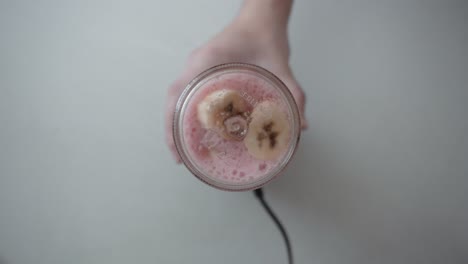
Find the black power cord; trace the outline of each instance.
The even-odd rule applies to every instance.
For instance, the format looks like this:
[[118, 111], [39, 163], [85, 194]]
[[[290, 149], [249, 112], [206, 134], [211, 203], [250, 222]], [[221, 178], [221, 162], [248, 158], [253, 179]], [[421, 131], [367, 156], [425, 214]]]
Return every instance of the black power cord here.
[[272, 210], [266, 201], [265, 201], [262, 188], [261, 188], [254, 190], [254, 194], [258, 199], [268, 214], [272, 219], [273, 220], [280, 231], [282, 235], [285, 242], [286, 248], [287, 249], [288, 261], [289, 264], [293, 264], [293, 260], [292, 249], [290, 241], [287, 233], [286, 230], [278, 218]]

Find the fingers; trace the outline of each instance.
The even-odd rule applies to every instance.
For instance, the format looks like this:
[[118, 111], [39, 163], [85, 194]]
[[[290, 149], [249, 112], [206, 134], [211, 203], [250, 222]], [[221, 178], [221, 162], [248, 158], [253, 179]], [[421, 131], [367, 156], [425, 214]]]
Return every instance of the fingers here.
[[296, 80], [290, 77], [288, 77], [283, 80], [284, 82], [291, 92], [294, 98], [299, 109], [301, 122], [301, 127], [302, 129], [306, 129], [308, 128], [308, 124], [307, 120], [305, 116], [305, 107], [306, 99], [305, 94], [303, 90]]
[[176, 104], [181, 91], [183, 88], [183, 84], [178, 80], [173, 83], [170, 87], [168, 91], [166, 110], [165, 117], [166, 142], [173, 156], [177, 163], [180, 163], [181, 161], [180, 155], [177, 152], [173, 136], [173, 119], [174, 117]]
[[181, 163], [181, 159], [179, 154], [176, 148], [173, 135], [173, 121], [175, 113], [176, 107], [177, 102], [179, 97], [187, 85], [193, 77], [191, 73], [190, 67], [188, 67], [184, 72], [179, 79], [172, 83], [168, 90], [167, 102], [166, 109], [165, 117], [166, 117], [165, 123], [166, 129], [166, 141], [177, 163]]
[[308, 127], [308, 122], [305, 116], [305, 106], [306, 100], [304, 91], [302, 89], [299, 84], [296, 84], [291, 90], [292, 93], [295, 99], [299, 109], [301, 117], [301, 128], [303, 129], [307, 129]]

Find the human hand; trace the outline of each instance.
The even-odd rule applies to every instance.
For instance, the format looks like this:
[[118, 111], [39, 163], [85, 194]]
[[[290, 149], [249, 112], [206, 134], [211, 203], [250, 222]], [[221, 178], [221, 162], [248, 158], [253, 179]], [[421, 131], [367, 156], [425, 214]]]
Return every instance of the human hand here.
[[172, 125], [175, 108], [178, 98], [188, 83], [196, 76], [203, 71], [216, 65], [233, 62], [240, 62], [254, 64], [262, 67], [273, 73], [284, 82], [291, 92], [298, 106], [301, 117], [301, 125], [304, 130], [308, 126], [304, 114], [305, 100], [305, 96], [303, 91], [293, 75], [289, 65], [289, 48], [287, 36], [286, 27], [270, 28], [266, 29], [260, 25], [252, 24], [250, 20], [241, 16], [237, 19], [204, 45], [194, 50], [188, 57], [184, 71], [174, 83], [169, 87], [166, 114], [166, 141], [177, 162], [180, 163], [180, 158], [175, 147], [172, 130]]

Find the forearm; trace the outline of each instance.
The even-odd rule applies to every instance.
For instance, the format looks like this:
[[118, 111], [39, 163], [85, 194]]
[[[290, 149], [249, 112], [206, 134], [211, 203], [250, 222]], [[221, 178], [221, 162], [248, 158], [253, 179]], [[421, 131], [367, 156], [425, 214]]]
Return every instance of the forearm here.
[[282, 31], [286, 32], [290, 13], [292, 8], [293, 0], [245, 0], [238, 15], [237, 20], [239, 20], [253, 29], [256, 29], [270, 31]]

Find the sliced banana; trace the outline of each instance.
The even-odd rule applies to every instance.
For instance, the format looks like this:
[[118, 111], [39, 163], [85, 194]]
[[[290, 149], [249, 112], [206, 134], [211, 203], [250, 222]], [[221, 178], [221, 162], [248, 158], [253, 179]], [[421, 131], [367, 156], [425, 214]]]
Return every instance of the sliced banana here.
[[214, 129], [222, 132], [223, 136], [229, 137], [228, 133], [226, 132], [225, 121], [230, 118], [237, 116], [245, 117], [248, 110], [248, 105], [242, 96], [237, 92], [233, 90], [224, 89], [213, 92], [205, 97], [202, 102], [201, 101], [197, 107], [197, 117], [204, 128], [209, 129]]
[[287, 116], [282, 110], [272, 102], [268, 101], [265, 101], [260, 103], [255, 107], [250, 116], [251, 120], [249, 125], [247, 134], [244, 139], [244, 143], [249, 153], [255, 158], [263, 160], [269, 160], [277, 158], [283, 151], [287, 149], [290, 135], [290, 125], [288, 121]]

